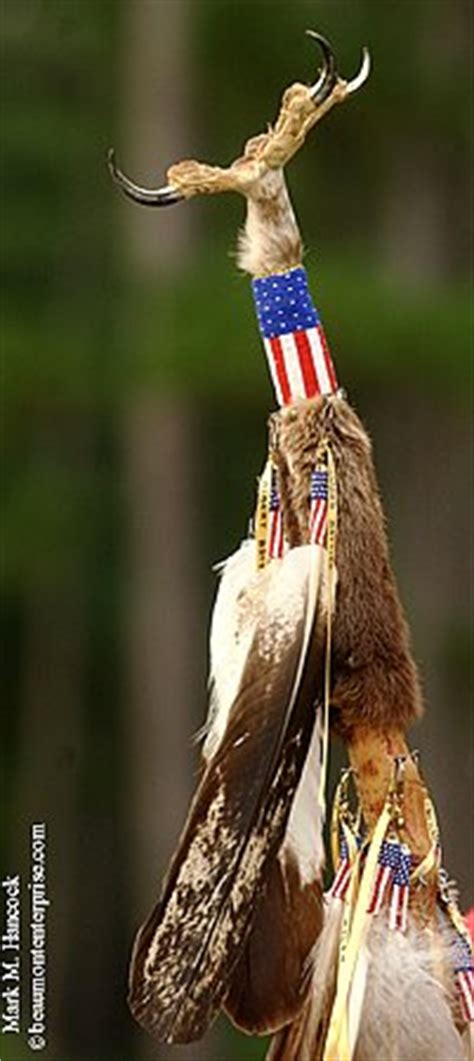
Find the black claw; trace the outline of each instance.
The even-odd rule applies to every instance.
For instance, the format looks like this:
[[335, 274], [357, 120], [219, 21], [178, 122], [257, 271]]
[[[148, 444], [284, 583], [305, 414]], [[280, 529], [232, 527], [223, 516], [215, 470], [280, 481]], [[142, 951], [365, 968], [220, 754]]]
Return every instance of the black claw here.
[[169, 185], [156, 189], [148, 189], [137, 185], [130, 180], [120, 169], [117, 165], [114, 148], [110, 148], [107, 153], [107, 165], [112, 178], [119, 186], [127, 197], [142, 205], [158, 207], [172, 205], [184, 199], [184, 197], [179, 190]]
[[321, 73], [318, 79], [311, 88], [311, 95], [315, 103], [319, 104], [328, 98], [336, 83], [337, 79], [337, 74], [335, 57], [330, 44], [322, 35], [312, 30], [306, 30], [307, 34], [313, 38], [318, 44], [322, 52], [323, 58], [323, 65]]
[[[316, 83], [311, 87], [310, 91], [315, 104], [320, 104], [326, 100], [332, 91], [338, 79], [335, 57], [329, 42], [320, 34], [311, 30], [306, 30], [307, 34], [317, 41], [323, 55], [323, 65], [321, 73]], [[370, 55], [367, 48], [364, 48], [361, 67], [356, 77], [347, 83], [347, 94], [354, 93], [367, 79], [370, 72]]]

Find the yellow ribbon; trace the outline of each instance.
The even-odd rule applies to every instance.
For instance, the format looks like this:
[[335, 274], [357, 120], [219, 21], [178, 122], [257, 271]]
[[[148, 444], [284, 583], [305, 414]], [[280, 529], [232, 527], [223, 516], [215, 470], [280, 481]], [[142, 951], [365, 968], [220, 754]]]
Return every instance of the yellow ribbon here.
[[440, 863], [440, 834], [434, 804], [426, 792], [424, 802], [425, 819], [431, 844], [427, 853], [420, 863], [413, 870], [411, 876], [413, 882], [420, 880], [425, 880], [434, 870], [438, 871]]
[[[344, 909], [340, 934], [338, 960], [338, 969], [336, 991], [336, 998], [342, 980], [344, 967], [347, 960], [348, 951], [351, 938], [351, 928], [352, 918], [359, 880], [360, 861], [357, 857], [352, 865], [350, 882], [344, 902]], [[338, 1032], [338, 1049], [342, 1060], [350, 1057], [350, 1046], [348, 1012], [348, 1006], [345, 1006], [341, 1016], [340, 1026]]]
[[[346, 817], [341, 818], [341, 826], [348, 852], [348, 858], [351, 869], [351, 874], [349, 884], [345, 898], [339, 945], [338, 966], [338, 984], [346, 960], [350, 938], [352, 919], [359, 882], [360, 870], [360, 860], [358, 856], [358, 846], [356, 837], [348, 820], [348, 812], [347, 807], [345, 811]], [[341, 1025], [339, 1046], [343, 1057], [350, 1057], [349, 1003], [345, 1009]]]
[[[327, 1036], [323, 1061], [351, 1061], [351, 1049], [347, 1017], [349, 1000], [359, 953], [364, 944], [370, 919], [367, 910], [373, 888], [381, 846], [392, 819], [393, 809], [394, 782], [392, 781], [385, 803], [374, 830], [366, 858], [347, 939], [341, 942], [336, 993]], [[350, 910], [349, 898], [353, 904], [356, 885], [356, 867], [360, 865], [360, 853], [352, 870], [353, 877], [347, 898], [347, 904]]]
[[316, 463], [316, 468], [326, 465], [328, 480], [328, 501], [326, 547], [326, 570], [327, 608], [325, 660], [324, 679], [322, 749], [320, 783], [318, 797], [318, 802], [324, 814], [326, 803], [325, 796], [327, 779], [329, 752], [329, 721], [331, 690], [331, 663], [332, 617], [337, 533], [337, 480], [334, 459], [328, 442], [324, 439], [319, 449], [319, 459]]
[[259, 480], [256, 510], [255, 515], [255, 528], [256, 560], [257, 570], [264, 568], [268, 559], [268, 537], [270, 504], [271, 482], [273, 466], [273, 462], [270, 455], [267, 460], [262, 474]]

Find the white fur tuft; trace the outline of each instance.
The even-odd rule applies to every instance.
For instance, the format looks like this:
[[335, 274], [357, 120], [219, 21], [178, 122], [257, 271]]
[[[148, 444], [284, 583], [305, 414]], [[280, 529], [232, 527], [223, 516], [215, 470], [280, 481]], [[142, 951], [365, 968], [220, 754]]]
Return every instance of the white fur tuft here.
[[240, 268], [254, 276], [260, 277], [287, 270], [300, 265], [302, 258], [302, 243], [293, 209], [286, 186], [284, 175], [282, 169], [272, 169], [261, 176], [257, 188], [252, 189], [247, 198], [247, 213], [245, 227], [239, 236], [237, 251], [237, 263]]

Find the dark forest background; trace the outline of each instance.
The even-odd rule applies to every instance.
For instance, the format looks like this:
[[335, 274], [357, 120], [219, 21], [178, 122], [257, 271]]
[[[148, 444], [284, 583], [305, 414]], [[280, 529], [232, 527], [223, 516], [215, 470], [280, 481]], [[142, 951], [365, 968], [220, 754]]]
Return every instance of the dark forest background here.
[[[237, 1035], [221, 1020], [202, 1043], [188, 1049], [155, 1047], [134, 1025], [125, 1005], [127, 962], [133, 932], [151, 905], [177, 837], [196, 775], [198, 752], [191, 739], [205, 715], [208, 619], [215, 583], [212, 564], [232, 552], [245, 532], [265, 448], [267, 413], [273, 401], [246, 278], [238, 275], [232, 256], [244, 203], [231, 197], [197, 201], [165, 211], [146, 211], [122, 200], [105, 170], [105, 150], [114, 143], [123, 166], [139, 183], [162, 184], [168, 164], [186, 156], [225, 163], [237, 155], [244, 140], [275, 117], [282, 89], [296, 80], [314, 80], [318, 56], [304, 29], [314, 27], [332, 39], [343, 75], [356, 73], [362, 44], [369, 44], [375, 65], [368, 86], [319, 125], [288, 173], [304, 235], [312, 287], [343, 383], [373, 436], [397, 571], [426, 692], [427, 716], [412, 736], [440, 811], [447, 867], [461, 885], [464, 910], [474, 901], [470, 872], [469, 783], [473, 768], [469, 705], [469, 331], [470, 156], [468, 99], [471, 67], [469, 6], [457, 1], [251, 2], [216, 0], [1, 0], [1, 13], [2, 525], [1, 571], [3, 664], [2, 867], [28, 877], [28, 832], [31, 821], [46, 820], [49, 832], [50, 944], [48, 1061], [249, 1061], [263, 1057], [265, 1044]], [[4, 1035], [0, 1049], [3, 1061], [25, 1061], [28, 1048]]]

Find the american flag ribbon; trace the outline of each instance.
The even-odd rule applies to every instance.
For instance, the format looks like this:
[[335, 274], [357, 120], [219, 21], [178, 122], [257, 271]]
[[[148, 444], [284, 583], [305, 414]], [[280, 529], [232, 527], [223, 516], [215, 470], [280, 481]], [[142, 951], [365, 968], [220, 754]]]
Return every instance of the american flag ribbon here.
[[343, 836], [341, 836], [339, 850], [339, 860], [335, 876], [329, 892], [331, 897], [344, 900], [349, 886], [351, 874], [351, 866], [349, 856], [349, 851], [347, 842]]
[[268, 559], [281, 558], [284, 552], [283, 515], [280, 494], [278, 484], [278, 476], [276, 467], [272, 464], [270, 491], [268, 533]]
[[406, 932], [407, 925], [410, 875], [411, 865], [411, 852], [405, 844], [397, 844], [398, 850], [396, 857], [396, 863], [393, 869], [393, 883], [391, 893], [389, 909], [389, 929]]
[[384, 840], [381, 845], [373, 887], [367, 908], [367, 913], [372, 914], [378, 914], [383, 904], [387, 891], [388, 886], [398, 865], [399, 855], [399, 845], [398, 841], [388, 840]]
[[310, 544], [324, 545], [327, 531], [328, 509], [328, 473], [326, 468], [318, 467], [311, 472], [310, 501]]
[[253, 280], [252, 285], [257, 315], [277, 400], [280, 405], [286, 405], [299, 398], [309, 398], [322, 394], [333, 394], [338, 388], [334, 367], [321, 321], [310, 294], [306, 271], [303, 267], [296, 267], [287, 272]]
[[458, 934], [454, 944], [454, 972], [455, 982], [464, 1019], [468, 1022], [474, 1021], [474, 972], [472, 955], [470, 946], [467, 940]]

